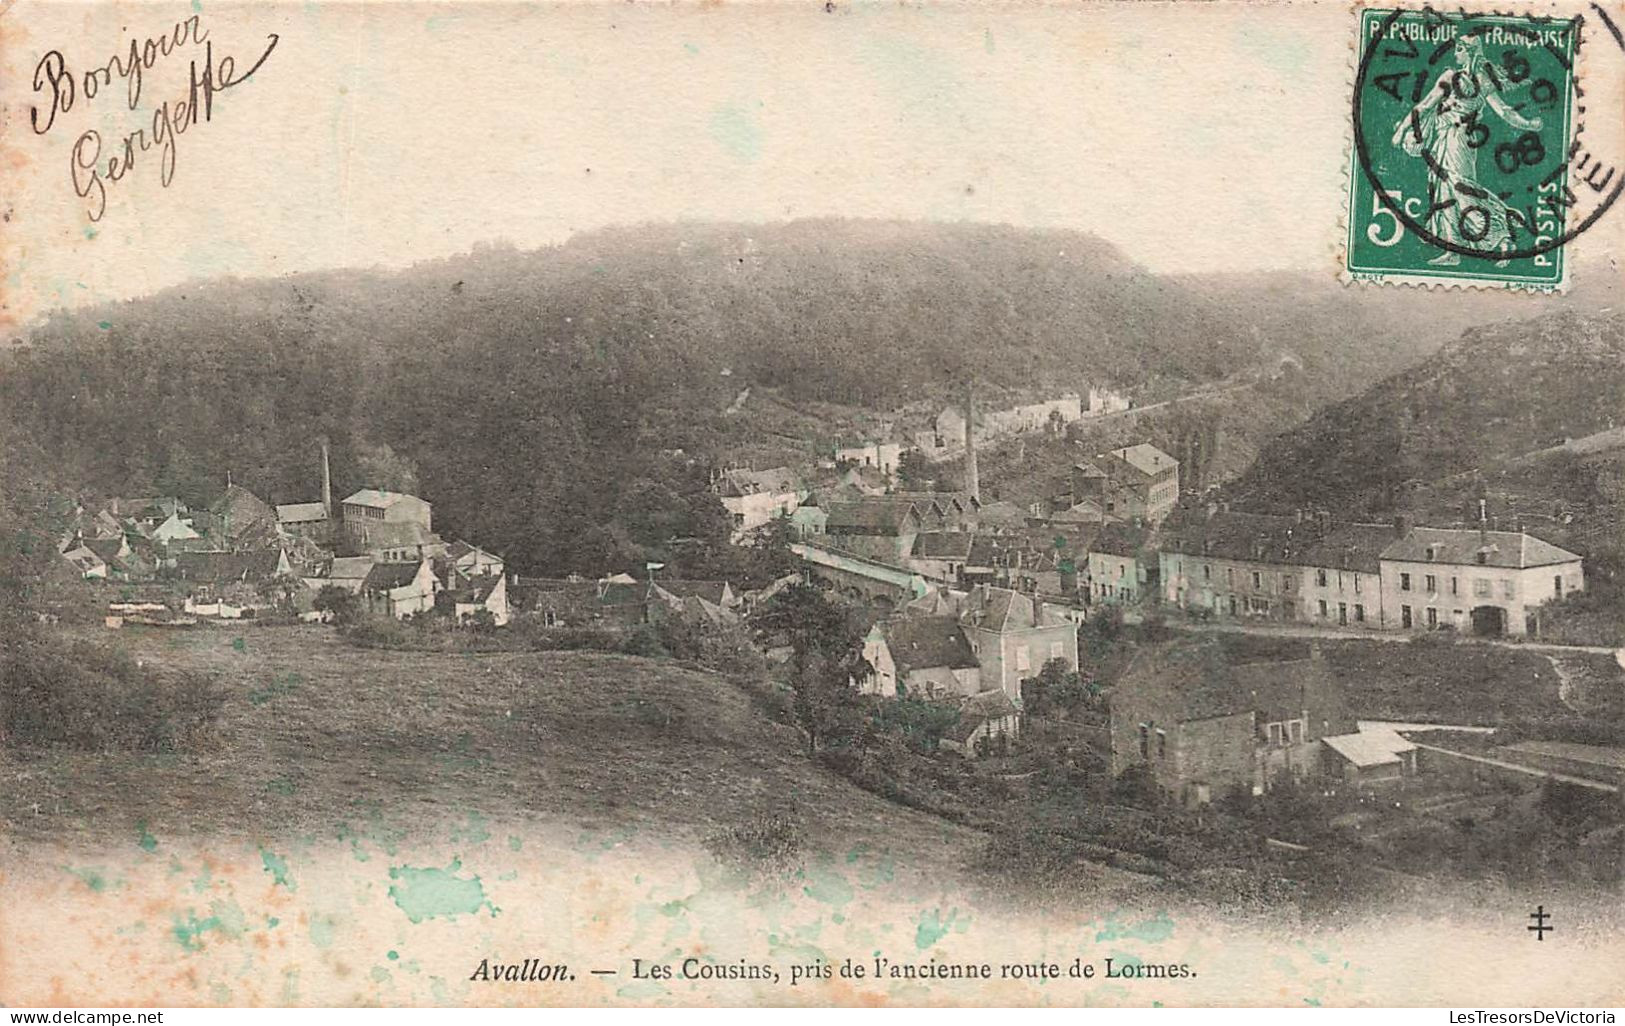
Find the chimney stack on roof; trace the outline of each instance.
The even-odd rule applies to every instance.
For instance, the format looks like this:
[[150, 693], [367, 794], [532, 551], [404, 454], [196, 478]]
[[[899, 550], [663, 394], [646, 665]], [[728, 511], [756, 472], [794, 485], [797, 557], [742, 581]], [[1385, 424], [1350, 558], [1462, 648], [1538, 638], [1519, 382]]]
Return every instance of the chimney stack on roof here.
[[1412, 526], [1410, 515], [1403, 513], [1397, 513], [1393, 519], [1393, 524], [1395, 533], [1398, 538], [1405, 538], [1410, 533]]

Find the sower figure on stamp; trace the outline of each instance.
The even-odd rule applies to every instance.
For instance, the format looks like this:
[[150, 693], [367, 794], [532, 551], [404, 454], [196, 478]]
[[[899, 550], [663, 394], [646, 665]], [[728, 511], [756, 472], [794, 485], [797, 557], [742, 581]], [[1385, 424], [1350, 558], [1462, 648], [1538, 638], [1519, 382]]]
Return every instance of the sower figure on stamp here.
[[[1501, 97], [1498, 78], [1488, 64], [1481, 40], [1474, 35], [1457, 38], [1453, 53], [1458, 67], [1442, 72], [1431, 91], [1396, 125], [1391, 142], [1413, 157], [1425, 157], [1429, 167], [1429, 230], [1438, 238], [1479, 251], [1507, 250], [1511, 244], [1507, 205], [1492, 191], [1479, 183], [1477, 153], [1489, 141], [1490, 131], [1480, 120], [1486, 105], [1512, 128], [1526, 133], [1541, 130], [1540, 117], [1525, 118]], [[1461, 259], [1460, 254], [1447, 250], [1428, 262], [1440, 266], [1457, 265]]]

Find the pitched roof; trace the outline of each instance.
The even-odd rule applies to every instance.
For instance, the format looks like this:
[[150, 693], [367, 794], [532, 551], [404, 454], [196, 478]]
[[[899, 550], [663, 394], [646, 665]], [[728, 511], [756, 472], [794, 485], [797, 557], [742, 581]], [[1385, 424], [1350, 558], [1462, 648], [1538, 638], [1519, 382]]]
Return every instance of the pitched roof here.
[[731, 593], [729, 582], [674, 579], [666, 579], [655, 582], [656, 588], [667, 593], [676, 598], [696, 597], [718, 606], [723, 605]]
[[1145, 477], [1155, 477], [1172, 470], [1177, 470], [1178, 462], [1171, 455], [1148, 443], [1140, 443], [1135, 445], [1115, 449], [1100, 455], [1100, 460], [1112, 460], [1132, 468]]
[[1580, 556], [1523, 532], [1489, 531], [1416, 527], [1408, 531], [1404, 537], [1395, 539], [1381, 552], [1381, 558], [1391, 560], [1478, 565], [1478, 554], [1482, 551], [1486, 557], [1483, 565], [1508, 568], [1526, 568], [1553, 565], [1581, 560]]
[[922, 505], [933, 501], [940, 507], [945, 508], [952, 504], [963, 510], [975, 510], [981, 508], [981, 501], [965, 491], [897, 491], [892, 493], [894, 498], [910, 500]]
[[1002, 587], [976, 586], [960, 599], [955, 592], [946, 594], [958, 604], [965, 622], [982, 629], [998, 632], [1026, 629], [1042, 626], [1060, 626], [1070, 622], [1050, 607], [1019, 591]]
[[420, 501], [424, 501], [410, 494], [378, 489], [362, 488], [342, 500], [342, 504], [382, 508], [387, 508], [405, 499], [416, 499]]
[[883, 622], [881, 628], [889, 650], [900, 671], [906, 672], [944, 667], [952, 669], [967, 669], [980, 665], [956, 617], [944, 615], [906, 616]]
[[962, 743], [968, 740], [980, 726], [989, 721], [1019, 714], [1019, 710], [1009, 696], [1001, 689], [993, 689], [968, 697], [961, 707], [959, 720], [947, 733], [948, 737]]
[[279, 522], [284, 524], [317, 522], [327, 519], [326, 507], [320, 501], [280, 504], [274, 508]]
[[1147, 544], [1149, 534], [1145, 529], [1122, 523], [1112, 523], [1103, 525], [1090, 544], [1090, 551], [1125, 557], [1138, 557], [1144, 550]]
[[329, 575], [329, 579], [365, 579], [375, 562], [372, 556], [359, 556], [355, 557], [338, 557], [333, 559]]
[[125, 543], [125, 539], [121, 537], [104, 539], [98, 538], [84, 538], [82, 544], [105, 562], [111, 563], [118, 556]]
[[416, 578], [421, 565], [420, 561], [407, 563], [375, 563], [369, 570], [362, 584], [364, 590], [383, 590], [403, 587], [411, 583]]
[[452, 602], [464, 604], [484, 604], [503, 579], [501, 575], [485, 574], [468, 578], [466, 583], [451, 592]]
[[643, 604], [647, 596], [649, 586], [642, 582], [607, 579], [596, 583], [597, 596], [599, 604], [605, 606], [622, 606]]
[[737, 468], [722, 471], [718, 478], [716, 487], [723, 496], [735, 497], [756, 494], [777, 494], [800, 491], [801, 487], [799, 477], [788, 467], [781, 466], [759, 471]]
[[243, 552], [197, 551], [182, 551], [175, 555], [176, 567], [181, 577], [186, 580], [219, 583], [265, 579], [276, 576], [282, 553], [278, 548]]
[[1364, 768], [1400, 762], [1400, 753], [1415, 750], [1416, 746], [1393, 730], [1380, 729], [1360, 731], [1356, 733], [1323, 737], [1322, 741], [1339, 755], [1357, 767]]
[[266, 502], [245, 488], [234, 484], [228, 486], [225, 493], [211, 507], [212, 512], [227, 520], [227, 528], [234, 535], [261, 521], [275, 521], [275, 512]]
[[918, 512], [914, 503], [910, 500], [885, 497], [874, 497], [846, 503], [829, 503], [826, 531], [830, 533], [840, 533], [844, 531], [896, 534], [906, 525], [911, 517], [918, 518]]

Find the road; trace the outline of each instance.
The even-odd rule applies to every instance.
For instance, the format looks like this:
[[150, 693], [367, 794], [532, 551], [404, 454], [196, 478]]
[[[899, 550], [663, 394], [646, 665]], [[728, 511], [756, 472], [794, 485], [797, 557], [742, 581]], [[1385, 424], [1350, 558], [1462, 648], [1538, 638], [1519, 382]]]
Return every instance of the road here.
[[[1171, 620], [1165, 622], [1170, 629], [1198, 632], [1250, 634], [1276, 637], [1339, 640], [1363, 640], [1392, 643], [1408, 643], [1420, 635], [1401, 632], [1359, 632], [1303, 625], [1259, 625], [1216, 623], [1202, 623]], [[1461, 636], [1461, 643], [1489, 645], [1534, 651], [1564, 653], [1586, 653], [1614, 655], [1617, 649], [1609, 647], [1520, 640]]]

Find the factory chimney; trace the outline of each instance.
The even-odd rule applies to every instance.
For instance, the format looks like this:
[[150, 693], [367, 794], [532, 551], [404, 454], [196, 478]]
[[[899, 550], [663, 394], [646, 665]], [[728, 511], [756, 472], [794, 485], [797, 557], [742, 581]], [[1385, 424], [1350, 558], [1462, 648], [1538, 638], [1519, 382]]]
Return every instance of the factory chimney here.
[[322, 461], [322, 501], [325, 516], [329, 521], [333, 517], [330, 470], [329, 461], [329, 442], [324, 436], [320, 441]]
[[965, 429], [965, 489], [971, 498], [979, 501], [979, 479], [974, 436], [975, 407], [973, 389], [973, 381], [968, 379], [965, 386], [965, 407], [964, 411]]

